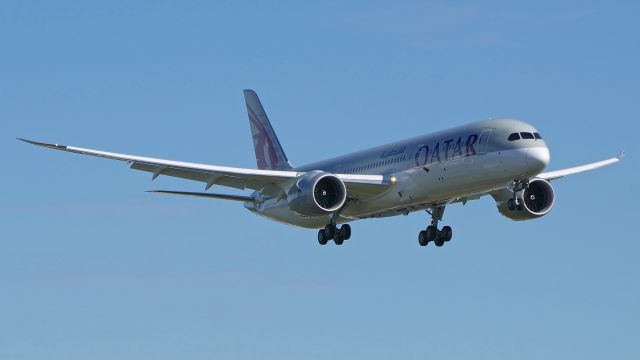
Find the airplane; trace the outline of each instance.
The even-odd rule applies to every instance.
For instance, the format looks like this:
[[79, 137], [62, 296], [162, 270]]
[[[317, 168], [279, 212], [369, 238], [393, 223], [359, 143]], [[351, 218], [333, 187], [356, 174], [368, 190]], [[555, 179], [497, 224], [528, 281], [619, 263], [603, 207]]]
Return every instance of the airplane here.
[[[425, 246], [432, 242], [439, 248], [452, 239], [451, 226], [438, 227], [446, 206], [490, 196], [494, 199], [499, 212], [507, 218], [518, 221], [535, 219], [547, 215], [554, 205], [555, 195], [551, 181], [616, 163], [623, 157], [624, 152], [606, 160], [543, 173], [550, 160], [550, 152], [538, 130], [526, 122], [513, 119], [485, 120], [368, 149], [298, 167], [290, 163], [254, 90], [243, 90], [254, 146], [257, 169], [220, 166], [151, 158], [34, 141], [18, 138], [27, 143], [57, 150], [128, 162], [133, 169], [152, 173], [152, 181], [159, 176], [171, 176], [204, 183], [204, 192], [157, 190], [151, 192], [237, 201], [242, 202], [249, 211], [275, 221], [306, 228], [318, 229], [318, 243], [325, 246], [331, 239], [338, 246], [351, 237], [350, 222], [362, 219], [396, 216], [424, 210], [431, 216], [430, 224], [418, 234], [418, 245]], [[246, 195], [237, 195], [207, 192], [213, 185], [254, 191]]]

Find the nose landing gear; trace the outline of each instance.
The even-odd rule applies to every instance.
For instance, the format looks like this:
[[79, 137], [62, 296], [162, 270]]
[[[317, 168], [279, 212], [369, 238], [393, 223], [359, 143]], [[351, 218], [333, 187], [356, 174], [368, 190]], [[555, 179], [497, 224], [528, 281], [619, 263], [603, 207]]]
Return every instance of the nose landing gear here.
[[438, 247], [444, 246], [444, 243], [450, 241], [452, 237], [452, 230], [450, 226], [444, 226], [442, 230], [438, 230], [438, 222], [442, 219], [445, 207], [446, 206], [437, 206], [431, 209], [431, 211], [427, 210], [427, 211], [431, 216], [431, 224], [424, 230], [419, 232], [418, 241], [421, 246], [427, 246], [429, 242], [433, 242]]

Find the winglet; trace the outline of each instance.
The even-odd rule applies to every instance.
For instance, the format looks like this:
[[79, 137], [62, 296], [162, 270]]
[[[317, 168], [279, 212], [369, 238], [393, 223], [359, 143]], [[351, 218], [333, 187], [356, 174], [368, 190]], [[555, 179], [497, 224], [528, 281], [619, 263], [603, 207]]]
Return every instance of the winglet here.
[[617, 156], [616, 156], [618, 160], [621, 160], [625, 155], [625, 151], [623, 150], [621, 151], [620, 152]]
[[61, 150], [66, 150], [68, 146], [64, 145], [52, 144], [48, 143], [38, 142], [21, 138], [16, 138], [16, 139], [33, 145], [50, 148]]

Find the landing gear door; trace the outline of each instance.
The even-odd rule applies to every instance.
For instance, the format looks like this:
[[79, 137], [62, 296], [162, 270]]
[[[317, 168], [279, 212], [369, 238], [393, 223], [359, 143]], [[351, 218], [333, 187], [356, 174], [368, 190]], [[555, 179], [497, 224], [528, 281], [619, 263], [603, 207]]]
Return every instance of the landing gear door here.
[[479, 155], [488, 153], [487, 152], [488, 144], [489, 143], [489, 139], [493, 130], [494, 129], [486, 129], [481, 132], [478, 142], [478, 148], [477, 146], [478, 153]]

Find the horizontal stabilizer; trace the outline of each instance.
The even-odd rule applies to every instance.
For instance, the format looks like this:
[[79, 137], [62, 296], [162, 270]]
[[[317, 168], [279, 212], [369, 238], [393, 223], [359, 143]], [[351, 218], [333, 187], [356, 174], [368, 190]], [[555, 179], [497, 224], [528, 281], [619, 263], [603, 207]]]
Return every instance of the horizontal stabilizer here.
[[208, 193], [194, 192], [171, 191], [163, 190], [152, 190], [147, 192], [157, 193], [190, 196], [199, 197], [214, 198], [218, 199], [238, 201], [245, 202], [254, 202], [255, 200], [253, 197], [237, 195]]

